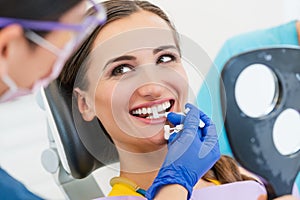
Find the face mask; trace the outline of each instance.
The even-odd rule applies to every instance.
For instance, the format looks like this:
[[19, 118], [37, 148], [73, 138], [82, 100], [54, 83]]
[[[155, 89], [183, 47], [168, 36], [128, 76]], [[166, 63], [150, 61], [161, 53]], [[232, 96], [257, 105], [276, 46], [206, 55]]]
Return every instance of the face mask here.
[[[51, 74], [49, 76], [42, 79], [36, 81], [31, 88], [32, 89], [27, 89], [19, 88], [15, 82], [12, 78], [10, 78], [8, 74], [5, 74], [1, 75], [1, 77], [3, 81], [9, 88], [1, 97], [0, 99], [0, 103], [8, 101], [18, 97], [26, 95], [32, 93], [36, 91], [42, 87], [46, 87], [53, 80], [58, 76], [66, 60], [71, 53], [73, 48], [75, 47], [75, 43], [71, 41], [67, 44], [63, 50], [61, 50], [54, 46], [49, 44], [46, 40], [41, 43], [41, 41], [38, 43], [43, 45], [40, 46], [43, 46], [55, 54], [57, 57], [56, 61], [53, 66]], [[37, 38], [33, 39], [33, 37], [40, 37], [33, 33], [34, 32], [29, 32], [31, 35], [26, 37], [30, 37], [31, 40], [33, 40], [37, 41]]]
[[[2, 23], [6, 25], [13, 23], [17, 23], [21, 25], [25, 30], [25, 36], [30, 40], [40, 46], [48, 50], [56, 55], [57, 57], [56, 61], [53, 66], [51, 74], [47, 77], [36, 81], [30, 89], [19, 88], [16, 83], [8, 74], [4, 72], [0, 73], [0, 77], [4, 83], [8, 86], [8, 90], [0, 97], [0, 103], [5, 102], [24, 95], [29, 94], [36, 91], [42, 87], [45, 87], [59, 75], [64, 64], [67, 59], [71, 54], [84, 40], [95, 28], [103, 23], [106, 19], [106, 15], [103, 7], [91, 0], [89, 1], [94, 7], [96, 11], [95, 14], [87, 17], [85, 19], [81, 24], [77, 25], [64, 24], [57, 22], [45, 22], [26, 20], [7, 18], [0, 18], [0, 28]], [[69, 30], [77, 32], [75, 36], [67, 43], [63, 49], [60, 49], [49, 42], [37, 34], [27, 29], [46, 30], [47, 31], [56, 30]]]
[[24, 91], [19, 89], [15, 82], [6, 74], [5, 74], [1, 76], [3, 82], [9, 87], [8, 91], [5, 92], [0, 98], [0, 103], [8, 101], [14, 98], [28, 94], [28, 92], [24, 90]]

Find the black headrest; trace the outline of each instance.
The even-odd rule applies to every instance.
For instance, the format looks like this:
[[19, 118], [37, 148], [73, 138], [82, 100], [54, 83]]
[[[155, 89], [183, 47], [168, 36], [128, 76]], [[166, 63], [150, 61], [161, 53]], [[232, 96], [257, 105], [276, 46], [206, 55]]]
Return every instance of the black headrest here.
[[[294, 109], [296, 112], [300, 110], [300, 73], [300, 48], [273, 48], [259, 49], [243, 53], [232, 58], [227, 62], [222, 71], [222, 79], [225, 91], [221, 91], [222, 106], [226, 112], [224, 112], [226, 133], [234, 156], [242, 166], [251, 171], [264, 178], [268, 181], [267, 185], [269, 196], [273, 197], [291, 193], [296, 176], [300, 168], [300, 150], [288, 155], [284, 155], [280, 153], [274, 143], [273, 129], [277, 118], [282, 112], [290, 108]], [[236, 87], [237, 80], [245, 69], [256, 64], [265, 67], [274, 74], [278, 88], [278, 95], [275, 96], [274, 107], [269, 112], [262, 116], [256, 117], [248, 116], [238, 104], [236, 96], [237, 92]], [[266, 83], [266, 79], [261, 79], [265, 82], [252, 90], [257, 93], [248, 99], [254, 103], [254, 96], [261, 96], [260, 89]], [[258, 80], [259, 74], [255, 70], [256, 74], [251, 74], [252, 81], [245, 83], [251, 86]]]
[[[118, 156], [117, 152], [109, 138], [106, 136], [105, 131], [96, 118], [91, 122], [87, 122], [82, 119], [78, 109], [74, 109], [74, 103], [72, 99], [72, 94], [68, 93], [66, 89], [58, 84], [55, 79], [48, 87], [44, 89], [47, 103], [49, 105], [51, 112], [48, 117], [52, 117], [58, 133], [52, 133], [58, 135], [60, 141], [55, 141], [56, 143], [61, 142], [66, 159], [72, 176], [79, 179], [87, 176], [96, 169], [105, 165], [113, 163], [118, 161]], [[83, 135], [86, 138], [82, 138]]]

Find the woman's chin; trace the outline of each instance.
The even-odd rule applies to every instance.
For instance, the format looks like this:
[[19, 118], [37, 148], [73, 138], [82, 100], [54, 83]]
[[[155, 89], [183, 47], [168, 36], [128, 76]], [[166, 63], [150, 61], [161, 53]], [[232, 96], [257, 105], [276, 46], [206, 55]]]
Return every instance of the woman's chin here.
[[164, 134], [163, 133], [159, 133], [147, 139], [150, 141], [151, 141], [151, 143], [158, 145], [163, 145], [167, 144], [167, 140], [164, 138]]

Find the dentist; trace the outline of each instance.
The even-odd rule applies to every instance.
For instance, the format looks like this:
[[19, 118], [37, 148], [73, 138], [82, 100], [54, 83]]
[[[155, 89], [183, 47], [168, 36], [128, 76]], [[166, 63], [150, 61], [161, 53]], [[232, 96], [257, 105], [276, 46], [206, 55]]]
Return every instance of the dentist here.
[[[98, 25], [105, 21], [106, 15], [100, 5], [96, 5], [90, 0], [89, 2], [93, 5], [96, 12], [93, 16], [85, 17], [84, 14], [86, 10], [87, 1], [79, 0], [27, 0], [26, 3], [21, 3], [15, 0], [0, 0], [0, 103], [5, 102], [30, 93], [46, 85], [59, 75], [65, 61], [68, 57], [94, 29]], [[25, 186], [12, 177], [0, 167], [0, 199], [4, 200], [11, 199], [42, 199], [28, 191]]]

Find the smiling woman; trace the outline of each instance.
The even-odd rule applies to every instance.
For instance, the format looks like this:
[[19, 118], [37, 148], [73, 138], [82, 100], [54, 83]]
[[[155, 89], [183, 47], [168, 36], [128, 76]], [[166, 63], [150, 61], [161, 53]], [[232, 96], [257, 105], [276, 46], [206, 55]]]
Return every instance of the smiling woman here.
[[[238, 167], [233, 159], [224, 156], [219, 160], [220, 155], [215, 126], [207, 116], [191, 104], [187, 104], [189, 87], [188, 77], [182, 62], [182, 58], [178, 36], [174, 27], [170, 21], [160, 8], [145, 1], [112, 0], [102, 3], [107, 11], [107, 22], [103, 25], [98, 27], [75, 54], [70, 58], [65, 66], [59, 79], [62, 87], [66, 88], [73, 94], [76, 101], [76, 107], [85, 121], [91, 121], [96, 117], [118, 150], [120, 161], [120, 176], [111, 180], [112, 190], [108, 196], [145, 196], [149, 199], [186, 199], [191, 197], [194, 189], [245, 180], [255, 180], [240, 173]], [[168, 141], [164, 137], [164, 125], [177, 125], [181, 123], [185, 124], [183, 130], [178, 134], [172, 135]], [[186, 107], [190, 110], [185, 117], [176, 114], [173, 112], [182, 112]], [[205, 124], [204, 128], [199, 128], [200, 118]], [[171, 112], [166, 119], [165, 112]], [[260, 185], [254, 181], [255, 185]]]

